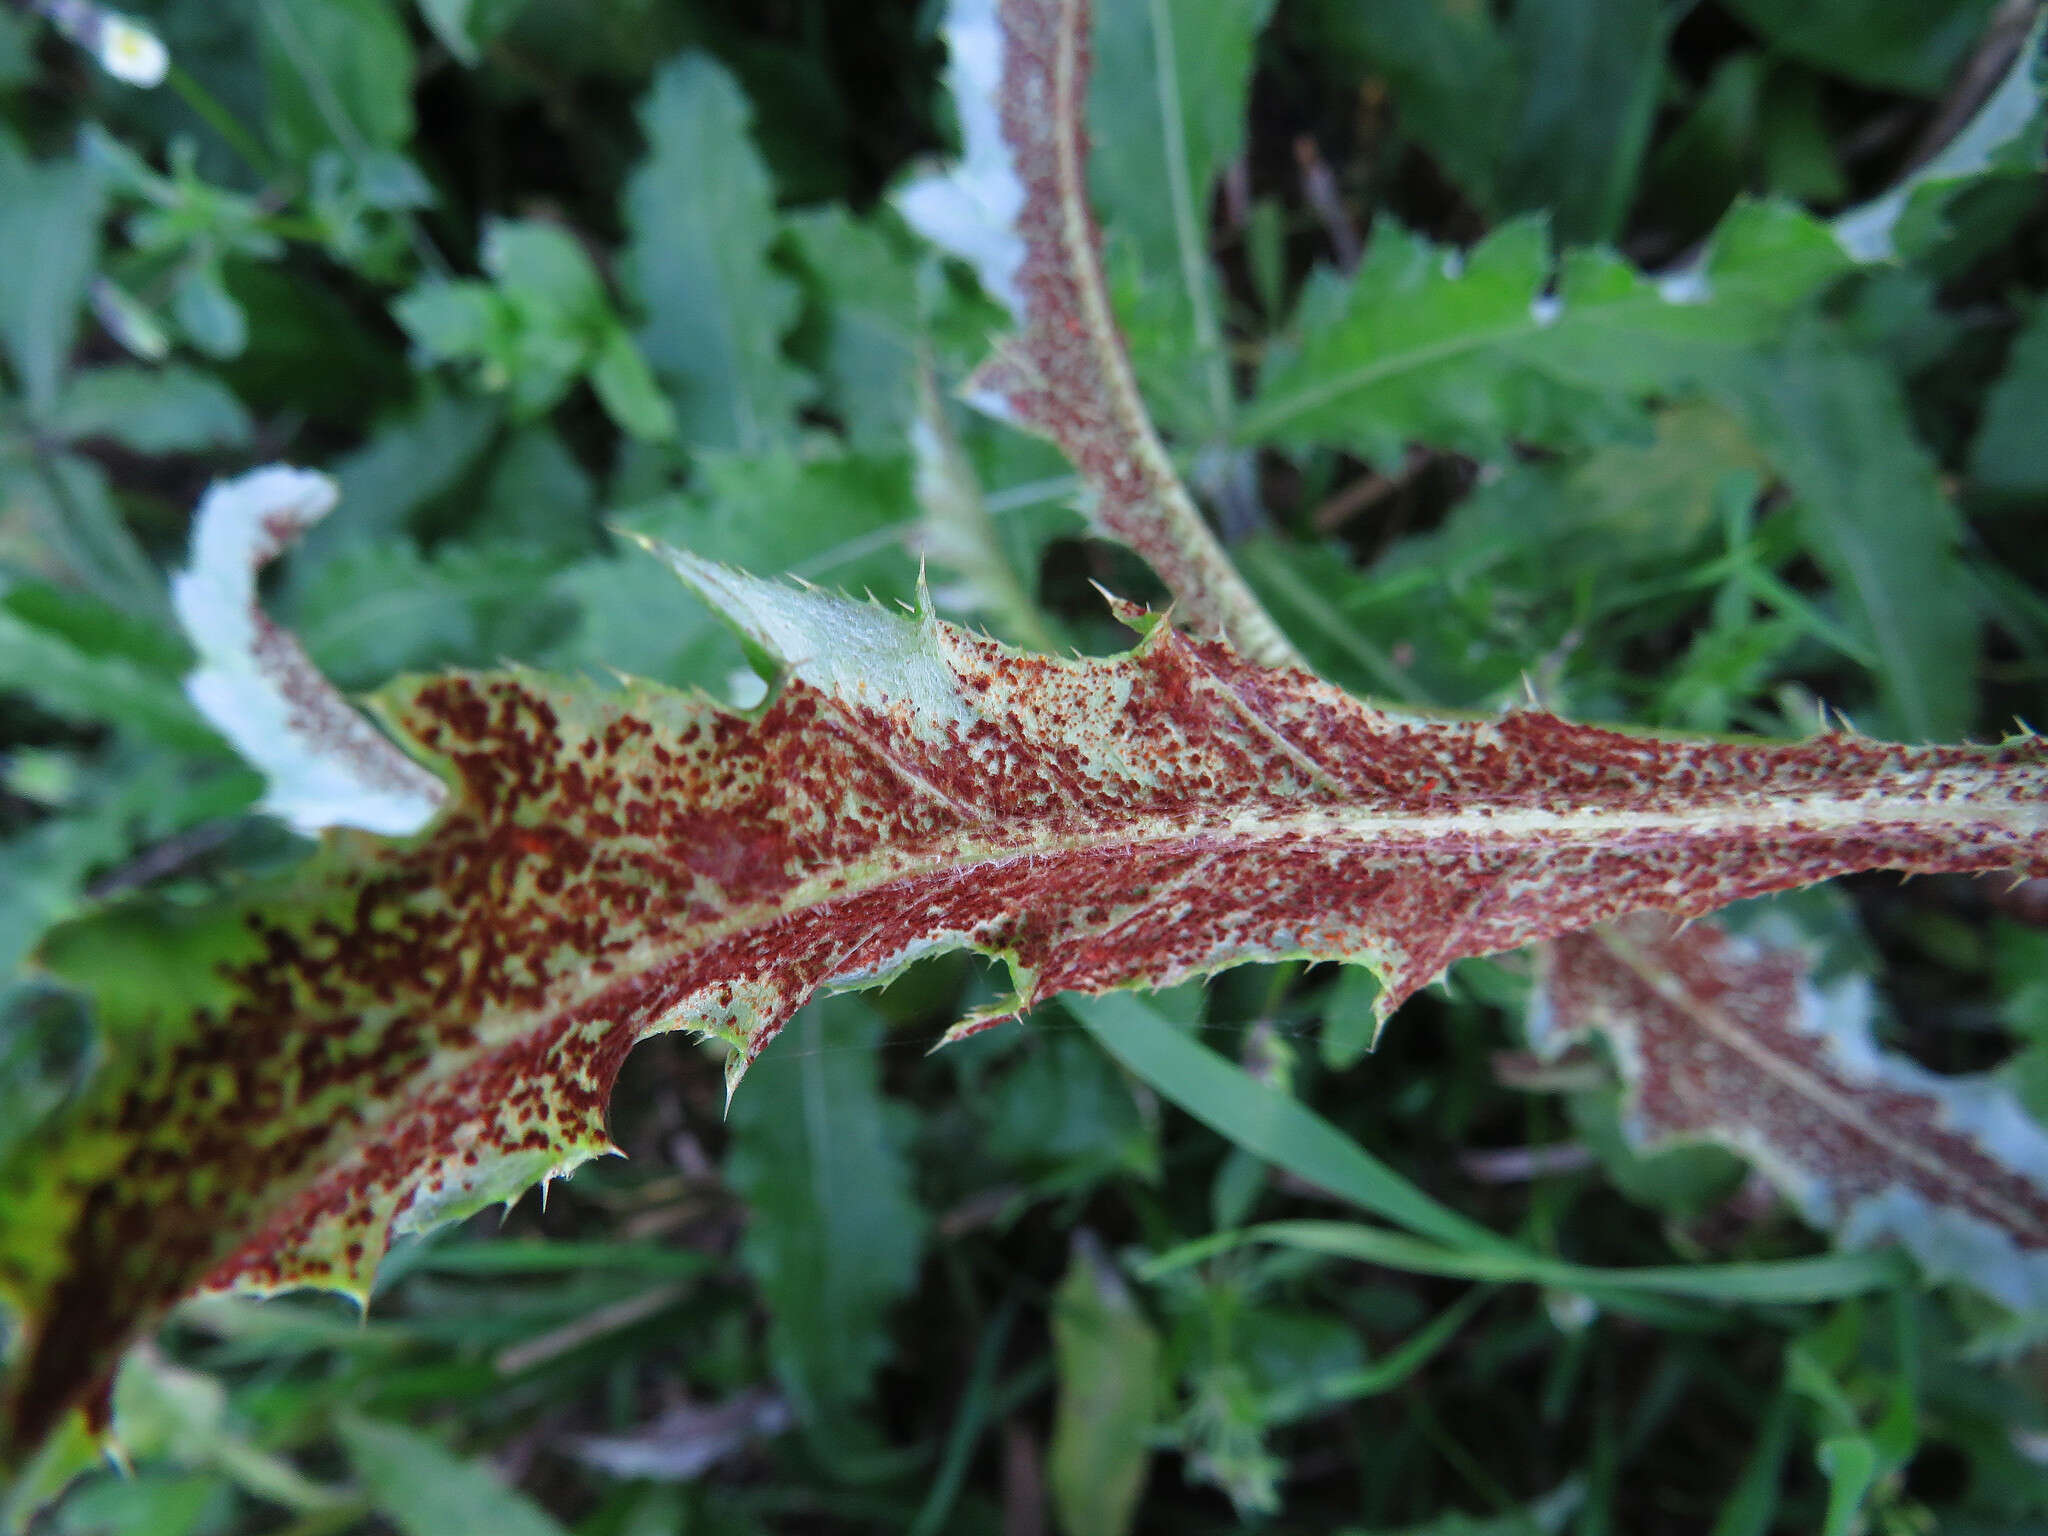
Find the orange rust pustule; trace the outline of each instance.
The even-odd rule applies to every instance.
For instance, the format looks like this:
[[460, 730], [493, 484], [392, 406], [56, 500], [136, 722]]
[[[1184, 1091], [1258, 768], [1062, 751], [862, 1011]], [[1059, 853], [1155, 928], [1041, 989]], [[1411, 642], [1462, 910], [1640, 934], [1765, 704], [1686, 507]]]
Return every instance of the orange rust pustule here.
[[[1657, 742], [1525, 713], [1479, 724], [1385, 716], [1300, 673], [1259, 669], [1223, 647], [1160, 629], [1131, 657], [1089, 664], [1022, 656], [951, 629], [937, 632], [964, 706], [958, 723], [916, 718], [901, 700], [845, 701], [795, 680], [754, 720], [672, 697], [592, 699], [525, 674], [445, 676], [416, 685], [399, 724], [448, 770], [454, 793], [432, 829], [413, 841], [336, 840], [299, 877], [242, 901], [202, 997], [166, 1001], [148, 1053], [83, 1099], [65, 1133], [119, 1137], [121, 1163], [80, 1186], [62, 1279], [27, 1297], [27, 1358], [7, 1401], [10, 1442], [33, 1442], [108, 1376], [121, 1345], [199, 1284], [279, 1286], [316, 1276], [306, 1251], [374, 1259], [410, 1201], [442, 1196], [495, 1155], [601, 1144], [603, 1109], [624, 1052], [650, 1027], [727, 1010], [750, 1060], [817, 987], [883, 971], [934, 940], [1011, 953], [1039, 995], [1176, 981], [1243, 959], [1283, 953], [1380, 958], [1390, 1007], [1461, 956], [1503, 949], [1645, 906], [1689, 913], [1858, 868], [2047, 870], [2034, 808], [2048, 801], [2048, 761], [2032, 740], [2000, 749], [1911, 749], [1834, 735], [1788, 746]], [[1519, 831], [1518, 815], [1585, 811], [1577, 830]], [[13, 1261], [0, 1214], [0, 1285], [22, 1294], [29, 1272]], [[1835, 808], [1807, 822], [1781, 811], [1818, 795]]]

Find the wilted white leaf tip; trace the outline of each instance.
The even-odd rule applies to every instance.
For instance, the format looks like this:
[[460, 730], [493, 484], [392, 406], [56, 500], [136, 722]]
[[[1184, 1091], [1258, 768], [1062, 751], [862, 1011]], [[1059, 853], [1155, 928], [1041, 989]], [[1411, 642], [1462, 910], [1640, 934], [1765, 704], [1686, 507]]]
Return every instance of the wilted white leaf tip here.
[[203, 498], [194, 524], [191, 566], [172, 581], [176, 614], [200, 656], [200, 666], [186, 679], [186, 692], [205, 716], [270, 782], [262, 807], [306, 834], [340, 824], [395, 836], [415, 832], [431, 818], [444, 792], [436, 779], [401, 753], [337, 692], [290, 635], [273, 624], [258, 607], [256, 574], [299, 534], [331, 511], [339, 495], [327, 476], [282, 466], [271, 466], [213, 486]]
[[955, 102], [963, 141], [963, 157], [950, 171], [917, 178], [897, 192], [895, 203], [908, 224], [935, 244], [973, 265], [984, 289], [1016, 315], [1022, 312], [1018, 279], [1027, 251], [1017, 224], [1027, 197], [1002, 129], [999, 96], [1003, 84], [1005, 42], [995, 0], [951, 0], [945, 28], [950, 53], [949, 86]]

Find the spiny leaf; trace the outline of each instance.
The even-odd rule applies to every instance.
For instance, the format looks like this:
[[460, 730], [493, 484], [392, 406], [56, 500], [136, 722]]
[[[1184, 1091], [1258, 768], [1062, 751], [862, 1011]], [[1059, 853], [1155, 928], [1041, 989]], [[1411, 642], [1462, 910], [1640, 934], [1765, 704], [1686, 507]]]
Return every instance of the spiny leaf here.
[[991, 295], [1010, 306], [1021, 327], [969, 381], [968, 397], [999, 416], [1052, 438], [1084, 477], [1091, 525], [1143, 554], [1174, 593], [1184, 619], [1205, 633], [1225, 635], [1245, 654], [1274, 663], [1294, 661], [1294, 651], [1236, 573], [1181, 482], [1148, 416], [1111, 306], [1101, 260], [1101, 237], [1088, 201], [1085, 110], [1089, 71], [1089, 0], [955, 0], [948, 27], [955, 58], [953, 79], [968, 140], [965, 161], [948, 176], [929, 178], [905, 190], [898, 205], [914, 228], [975, 263]]
[[1961, 519], [1941, 488], [1935, 461], [1914, 435], [1906, 396], [1889, 373], [1849, 347], [1833, 327], [1807, 320], [1792, 326], [1782, 346], [1755, 351], [1726, 373], [1724, 388], [1799, 500], [1801, 539], [1841, 594], [1849, 631], [1874, 658], [1885, 711], [1877, 727], [1909, 738], [1942, 739], [1966, 729], [1975, 714], [1979, 622], [1959, 554]]
[[1986, 396], [1982, 417], [1971, 451], [1971, 474], [1976, 483], [1992, 493], [2017, 497], [2040, 497], [2048, 493], [2048, 435], [2042, 432], [2036, 402], [2048, 397], [2048, 304], [2037, 304], [2014, 335], [2004, 372]]
[[1686, 914], [1857, 868], [2048, 870], [2048, 752], [2031, 736], [1994, 748], [1904, 748], [1836, 734], [1787, 745], [1658, 741], [1528, 713], [1461, 723], [1379, 712], [1297, 671], [1269, 669], [1123, 606], [1147, 637], [1131, 654], [1101, 661], [1025, 655], [936, 621], [756, 579], [666, 550], [678, 573], [784, 670], [781, 690], [753, 715], [644, 683], [611, 693], [522, 671], [405, 679], [375, 701], [394, 731], [445, 778], [449, 794], [429, 828], [403, 841], [335, 831], [300, 871], [211, 910], [122, 908], [53, 936], [49, 967], [96, 992], [110, 1063], [27, 1154], [0, 1169], [0, 1288], [19, 1309], [19, 1368], [6, 1397], [6, 1441], [30, 1447], [103, 1386], [122, 1346], [194, 1287], [322, 1285], [362, 1295], [390, 1236], [466, 1214], [608, 1150], [602, 1110], [624, 1053], [647, 1033], [685, 1027], [726, 1041], [733, 1081], [817, 990], [874, 983], [927, 952], [966, 946], [1006, 960], [1016, 995], [960, 1030], [983, 1028], [1053, 993], [1169, 984], [1245, 960], [1294, 956], [1362, 961], [1380, 972], [1379, 1019], [1459, 957], [1507, 948], [1649, 906]]
[[1811, 1223], [1834, 1230], [1846, 1247], [1902, 1242], [1931, 1276], [1959, 1280], [2026, 1314], [2048, 1309], [2048, 1140], [2008, 1090], [1987, 1077], [1941, 1077], [1875, 1045], [1869, 980], [1858, 973], [1823, 987], [1811, 977], [1812, 958], [1800, 948], [1735, 936], [1709, 922], [1682, 926], [1661, 915], [1646, 913], [1547, 945], [1531, 1029], [1546, 1050], [1598, 1030], [1608, 1036], [1629, 1091], [1633, 1135], [1648, 1144], [1704, 1139], [1724, 1143], [1753, 1159]]
[[657, 373], [676, 391], [676, 418], [687, 445], [755, 452], [794, 441], [797, 411], [811, 395], [810, 381], [782, 358], [782, 338], [796, 320], [800, 299], [793, 283], [771, 271], [766, 253], [778, 234], [771, 181], [749, 136], [750, 108], [732, 76], [706, 55], [692, 53], [662, 68], [640, 113], [650, 152], [626, 184], [625, 214], [631, 237], [624, 259], [629, 282], [649, 315], [644, 348]]
[[1093, 1234], [1084, 1229], [1076, 1234], [1068, 1270], [1055, 1295], [1051, 1322], [1059, 1384], [1048, 1470], [1049, 1491], [1066, 1536], [1121, 1536], [1131, 1528], [1151, 1458], [1153, 1423], [1159, 1400], [1161, 1341]]
[[1789, 312], [1849, 267], [1849, 260], [1822, 223], [1779, 203], [1743, 203], [1730, 212], [1696, 268], [1655, 281], [1604, 250], [1571, 250], [1554, 260], [1541, 218], [1529, 217], [1502, 226], [1466, 253], [1434, 245], [1383, 218], [1357, 271], [1347, 277], [1325, 270], [1313, 275], [1289, 324], [1289, 340], [1270, 353], [1257, 392], [1237, 424], [1241, 441], [1347, 445], [1379, 463], [1393, 462], [1407, 440], [1437, 443], [1484, 456], [1501, 457], [1510, 439], [1567, 446], [1616, 421], [1618, 410], [1654, 394], [1670, 393], [1771, 337]]
[[842, 1412], [862, 1400], [887, 1348], [886, 1315], [915, 1282], [922, 1237], [920, 1213], [911, 1192], [906, 1109], [886, 1102], [878, 1085], [882, 1022], [857, 999], [829, 1000], [803, 1013], [791, 1028], [798, 1049], [763, 1066], [731, 1108], [732, 1149], [725, 1172], [750, 1212], [741, 1257], [771, 1311], [770, 1352], [792, 1401], [807, 1420]]
[[[1145, 321], [1130, 328], [1135, 360], [1147, 397], [1164, 421], [1212, 439], [1224, 436], [1233, 407], [1229, 359], [1223, 346], [1221, 286], [1209, 252], [1210, 207], [1217, 179], [1243, 146], [1254, 45], [1273, 8], [1271, 0], [1152, 0], [1103, 6], [1093, 37], [1101, 61], [1090, 96], [1088, 119], [1098, 142], [1090, 168], [1112, 251], [1111, 265], [1135, 268], [1135, 301]], [[1144, 349], [1139, 338], [1152, 337], [1160, 344]]]

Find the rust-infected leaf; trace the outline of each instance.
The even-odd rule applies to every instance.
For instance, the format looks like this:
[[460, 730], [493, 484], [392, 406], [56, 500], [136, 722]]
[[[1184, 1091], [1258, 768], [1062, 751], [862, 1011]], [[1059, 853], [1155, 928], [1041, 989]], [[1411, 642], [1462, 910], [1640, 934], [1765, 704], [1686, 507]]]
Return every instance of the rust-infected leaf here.
[[1631, 1135], [1645, 1144], [1711, 1139], [1750, 1157], [1808, 1219], [1854, 1248], [1901, 1242], [1932, 1277], [1957, 1279], [2023, 1313], [2048, 1313], [2048, 1139], [2006, 1088], [1990, 1077], [1941, 1077], [1877, 1046], [1872, 1035], [1869, 978], [1855, 974], [1821, 986], [1805, 949], [1731, 934], [1713, 923], [1678, 924], [1658, 913], [1639, 913], [1600, 930], [1575, 934], [1546, 947], [1531, 1031], [1545, 1048], [1558, 1048], [1597, 1029], [1608, 1037], [1629, 1092]]
[[73, 1106], [0, 1173], [0, 1287], [19, 1313], [18, 1355], [5, 1398], [5, 1448], [17, 1454], [101, 1392], [122, 1348], [195, 1287], [320, 1285], [363, 1294], [391, 1236], [467, 1213], [607, 1150], [603, 1109], [624, 1053], [650, 1032], [689, 1028], [727, 1041], [734, 1081], [813, 992], [883, 979], [920, 954], [969, 946], [1007, 961], [1016, 995], [974, 1028], [1060, 991], [1165, 985], [1246, 960], [1296, 956], [1370, 963], [1381, 975], [1380, 1018], [1451, 963], [1652, 906], [1684, 914], [1859, 868], [2048, 870], [2048, 752], [2031, 736], [1991, 748], [1906, 748], [1838, 734], [1785, 745], [1656, 741], [1527, 713], [1456, 723], [1377, 711], [1298, 671], [1270, 669], [1158, 623], [1129, 655], [1095, 661], [1021, 654], [938, 621], [765, 581], [663, 550], [685, 580], [785, 669], [782, 687], [751, 715], [650, 684], [613, 692], [523, 671], [408, 678], [376, 701], [395, 734], [447, 781], [448, 800], [424, 832], [403, 841], [335, 831], [301, 870], [213, 910], [122, 908], [54, 936], [47, 963], [96, 992], [110, 1060]]
[[1020, 327], [968, 383], [968, 397], [995, 414], [1053, 439], [1084, 478], [1091, 525], [1144, 555], [1175, 595], [1179, 615], [1201, 633], [1226, 636], [1244, 654], [1272, 664], [1296, 662], [1295, 651], [1236, 572], [1175, 471], [1144, 404], [1111, 304], [1101, 260], [1101, 235], [1088, 202], [1086, 109], [1091, 8], [1087, 0], [953, 0], [947, 31], [954, 56], [952, 78], [967, 142], [962, 163], [947, 175], [926, 178], [906, 188], [898, 203], [911, 223], [932, 239], [974, 263], [991, 295], [1010, 307]]

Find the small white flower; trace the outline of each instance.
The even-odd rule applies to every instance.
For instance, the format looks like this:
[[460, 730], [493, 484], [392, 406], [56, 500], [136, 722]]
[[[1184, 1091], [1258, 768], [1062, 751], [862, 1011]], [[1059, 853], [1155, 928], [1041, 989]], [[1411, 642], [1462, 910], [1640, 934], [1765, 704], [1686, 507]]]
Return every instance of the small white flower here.
[[67, 37], [92, 53], [102, 68], [114, 78], [141, 88], [154, 88], [166, 78], [169, 66], [169, 53], [160, 38], [149, 28], [127, 16], [85, 0], [41, 0], [37, 7]]
[[110, 75], [129, 84], [150, 89], [161, 83], [168, 73], [169, 57], [166, 47], [154, 33], [124, 16], [109, 12], [102, 27], [97, 56], [102, 66]]

